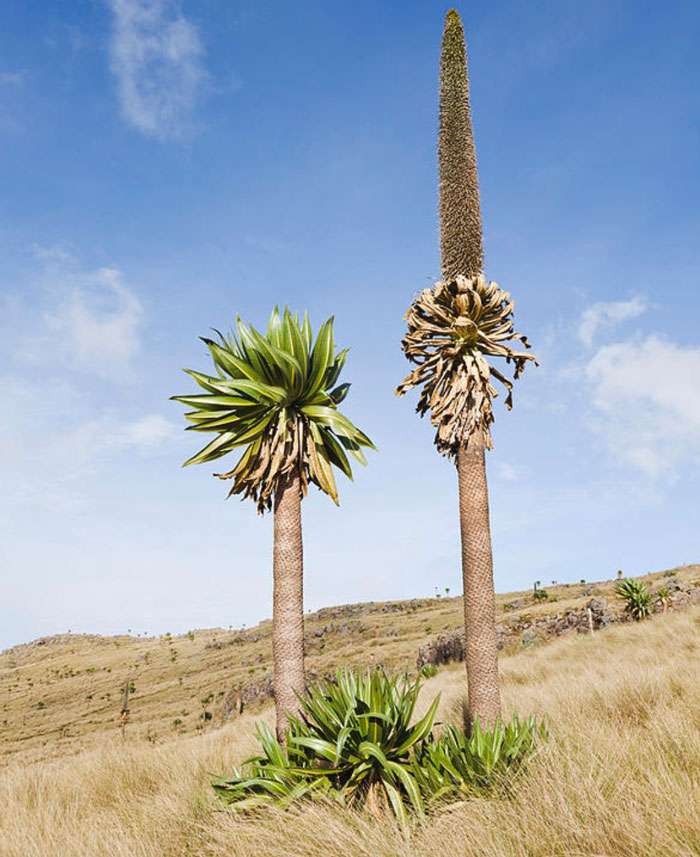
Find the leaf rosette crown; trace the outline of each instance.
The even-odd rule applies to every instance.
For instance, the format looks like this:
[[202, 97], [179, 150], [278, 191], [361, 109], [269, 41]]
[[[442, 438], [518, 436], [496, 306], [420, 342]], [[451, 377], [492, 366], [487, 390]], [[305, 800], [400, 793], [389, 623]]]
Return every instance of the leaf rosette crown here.
[[514, 364], [514, 380], [521, 375], [528, 361], [538, 362], [533, 355], [514, 350], [509, 343], [519, 340], [526, 349], [530, 348], [527, 338], [514, 330], [512, 315], [515, 304], [509, 294], [480, 274], [472, 278], [459, 275], [422, 290], [413, 301], [404, 318], [408, 323], [408, 331], [401, 343], [408, 360], [418, 365], [397, 388], [396, 393], [401, 396], [414, 387], [422, 387], [416, 410], [422, 417], [427, 411], [436, 430], [435, 444], [442, 454], [452, 458], [480, 426], [483, 431], [485, 446], [492, 448], [490, 427], [494, 420], [492, 401], [499, 394], [491, 381], [492, 376], [506, 387], [505, 405], [509, 410], [512, 406], [513, 382], [487, 361], [486, 357], [500, 357]]
[[237, 317], [235, 329], [227, 338], [217, 331], [218, 341], [202, 337], [210, 352], [217, 373], [216, 377], [191, 370], [185, 370], [205, 392], [197, 395], [171, 397], [192, 409], [185, 415], [190, 424], [187, 430], [216, 433], [216, 437], [183, 465], [209, 462], [236, 450], [243, 449], [240, 459], [231, 471], [213, 475], [233, 482], [228, 496], [239, 494], [254, 501], [260, 513], [270, 510], [275, 492], [291, 477], [298, 477], [301, 495], [306, 496], [309, 483], [314, 483], [338, 504], [338, 493], [333, 471], [334, 466], [353, 479], [349, 456], [366, 465], [362, 447], [375, 448], [371, 440], [337, 409], [345, 398], [350, 384], [337, 384], [349, 349], [335, 352], [332, 317], [321, 326], [315, 341], [307, 313], [301, 321], [286, 308], [281, 316], [277, 308], [273, 312], [264, 335]]

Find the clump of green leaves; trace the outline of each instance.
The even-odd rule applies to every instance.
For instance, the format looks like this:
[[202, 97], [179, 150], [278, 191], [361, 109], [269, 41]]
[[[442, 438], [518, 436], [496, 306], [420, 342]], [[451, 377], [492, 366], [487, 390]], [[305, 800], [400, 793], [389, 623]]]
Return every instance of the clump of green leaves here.
[[412, 723], [419, 690], [419, 680], [387, 676], [383, 670], [350, 672], [346, 669], [338, 672], [334, 681], [324, 680], [312, 685], [301, 700], [301, 718], [290, 717], [285, 749], [264, 725], [256, 732], [262, 753], [246, 760], [231, 778], [216, 778], [211, 784], [222, 799], [236, 810], [244, 811], [272, 804], [285, 808], [297, 800], [324, 797], [349, 806], [368, 805], [376, 811], [390, 808], [402, 825], [407, 822], [409, 813], [422, 815], [432, 807], [449, 799], [459, 799], [499, 787], [532, 756], [545, 731], [531, 718], [482, 730], [477, 722], [470, 738], [451, 725], [439, 736], [432, 734], [440, 696], [436, 697], [424, 717]]
[[436, 665], [431, 663], [426, 663], [421, 667], [420, 672], [421, 677], [428, 679], [433, 677], [437, 675], [438, 669]]
[[628, 578], [617, 581], [615, 588], [617, 597], [624, 601], [625, 605], [625, 611], [638, 621], [646, 619], [652, 610], [653, 602], [652, 596], [648, 589], [647, 585], [638, 580]]
[[411, 726], [419, 689], [418, 682], [410, 682], [407, 677], [389, 678], [383, 670], [353, 673], [346, 669], [338, 671], [335, 682], [324, 680], [310, 686], [302, 701], [302, 718], [290, 717], [285, 751], [264, 725], [257, 734], [263, 753], [246, 761], [243, 770], [234, 769], [234, 778], [214, 781], [214, 788], [225, 801], [242, 810], [271, 802], [286, 805], [302, 796], [322, 794], [349, 805], [369, 801], [389, 803], [398, 817], [404, 817], [407, 803], [418, 811], [423, 811], [423, 799], [411, 773], [411, 749], [428, 735], [434, 723], [439, 697], [435, 699], [426, 715]]
[[429, 795], [432, 803], [452, 801], [490, 792], [506, 792], [510, 790], [517, 774], [548, 737], [545, 723], [538, 724], [535, 715], [521, 721], [515, 714], [510, 722], [498, 722], [494, 727], [482, 729], [477, 717], [470, 736], [450, 724], [446, 725], [444, 732], [436, 738], [432, 735], [422, 744], [413, 760], [413, 771], [422, 792]]
[[197, 395], [175, 396], [171, 398], [192, 409], [185, 415], [190, 424], [187, 430], [216, 434], [215, 438], [184, 464], [208, 463], [232, 452], [241, 451], [241, 457], [231, 471], [215, 474], [219, 479], [234, 480], [228, 496], [236, 494], [252, 499], [261, 513], [271, 509], [273, 495], [281, 484], [291, 476], [299, 477], [301, 494], [306, 497], [309, 482], [314, 484], [338, 503], [338, 494], [333, 471], [334, 466], [352, 480], [350, 457], [366, 465], [363, 448], [375, 448], [371, 440], [338, 410], [351, 385], [338, 382], [349, 349], [336, 352], [333, 335], [333, 317], [322, 324], [315, 339], [308, 316], [301, 319], [286, 308], [282, 314], [275, 308], [264, 334], [237, 318], [235, 328], [227, 337], [215, 330], [218, 341], [202, 337], [212, 356], [216, 376], [185, 369], [204, 392]]

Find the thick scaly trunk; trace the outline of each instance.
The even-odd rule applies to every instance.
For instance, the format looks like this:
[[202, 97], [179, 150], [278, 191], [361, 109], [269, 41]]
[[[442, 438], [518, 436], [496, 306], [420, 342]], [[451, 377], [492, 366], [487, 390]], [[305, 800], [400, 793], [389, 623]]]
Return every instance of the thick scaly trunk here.
[[275, 494], [274, 502], [273, 615], [273, 643], [274, 683], [277, 737], [282, 741], [287, 724], [286, 713], [297, 714], [301, 708], [295, 693], [303, 694], [305, 687], [304, 662], [303, 573], [303, 556], [299, 478], [294, 476], [288, 479]]
[[468, 702], [470, 725], [477, 716], [481, 725], [491, 724], [500, 717], [500, 703], [497, 638], [495, 628], [495, 599], [487, 485], [483, 436], [480, 430], [472, 435], [466, 448], [462, 447], [458, 453], [456, 462], [458, 471], [465, 631], [466, 639], [465, 657], [468, 682]]

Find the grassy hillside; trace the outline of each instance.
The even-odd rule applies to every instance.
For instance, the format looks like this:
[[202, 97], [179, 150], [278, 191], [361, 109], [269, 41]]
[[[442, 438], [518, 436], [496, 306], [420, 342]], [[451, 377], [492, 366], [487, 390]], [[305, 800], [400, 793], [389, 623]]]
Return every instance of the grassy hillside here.
[[[75, 753], [97, 746], [119, 734], [118, 719], [125, 682], [134, 684], [129, 703], [132, 719], [126, 728], [126, 739], [133, 742], [149, 740], [157, 745], [199, 734], [204, 723], [204, 731], [213, 731], [229, 720], [237, 686], [261, 688], [272, 669], [270, 622], [242, 631], [216, 629], [192, 631], [188, 636], [150, 638], [125, 636], [61, 635], [18, 646], [0, 654], [0, 766], [16, 758], [29, 762]], [[442, 632], [462, 626], [461, 598], [438, 598], [332, 607], [307, 615], [307, 670], [329, 675], [339, 663], [366, 664], [371, 660], [391, 668], [415, 668], [418, 647]], [[522, 648], [518, 629], [573, 610], [581, 610], [592, 595], [606, 595], [613, 610], [621, 610], [612, 595], [613, 582], [546, 587], [551, 601], [535, 603], [531, 591], [498, 595], [497, 620], [505, 631], [513, 629], [502, 654], [506, 657]], [[689, 588], [700, 582], [700, 566], [694, 565], [645, 577], [653, 589], [669, 582]], [[203, 720], [207, 711], [212, 720]]]
[[[457, 806], [415, 829], [406, 841], [390, 820], [319, 806], [240, 820], [220, 810], [208, 785], [208, 772], [222, 772], [252, 750], [251, 734], [256, 716], [273, 723], [271, 706], [244, 715], [203, 736], [187, 735], [153, 745], [132, 735], [122, 742], [112, 731], [103, 731], [95, 747], [70, 758], [26, 764], [27, 755], [9, 761], [0, 775], [0, 854], [4, 857], [83, 857], [99, 854], [103, 857], [257, 857], [268, 854], [290, 857], [462, 857], [677, 857], [700, 854], [700, 609], [694, 606], [641, 623], [615, 625], [593, 637], [571, 633], [548, 644], [520, 650], [501, 660], [506, 711], [537, 712], [547, 718], [553, 738], [511, 800], [476, 800]], [[437, 691], [442, 692], [441, 716], [458, 717], [465, 695], [463, 668], [454, 664], [423, 685], [422, 708]], [[75, 658], [115, 651], [113, 674], [126, 647], [132, 656], [149, 644], [164, 662], [167, 643], [134, 641], [117, 648], [109, 641], [97, 646], [85, 642], [84, 650], [76, 646]], [[200, 634], [191, 645], [200, 658], [220, 651], [202, 650], [206, 635]], [[86, 675], [62, 681], [86, 689]], [[424, 608], [436, 617], [446, 606], [434, 604]], [[177, 642], [183, 658], [192, 669], [183, 642]], [[158, 713], [155, 699], [146, 704]]]

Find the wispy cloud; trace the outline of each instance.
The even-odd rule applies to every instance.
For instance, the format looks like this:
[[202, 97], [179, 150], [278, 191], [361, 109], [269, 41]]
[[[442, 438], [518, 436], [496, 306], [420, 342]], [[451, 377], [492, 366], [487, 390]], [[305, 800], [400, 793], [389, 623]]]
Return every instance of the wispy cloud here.
[[64, 247], [34, 248], [43, 270], [40, 289], [28, 288], [4, 302], [0, 316], [0, 384], [6, 401], [0, 416], [0, 463], [10, 485], [0, 500], [0, 505], [19, 503], [83, 502], [80, 480], [125, 451], [146, 455], [168, 448], [182, 433], [179, 425], [152, 411], [152, 403], [141, 414], [133, 402], [133, 386], [122, 382], [135, 380], [134, 360], [141, 350], [142, 304], [116, 268], [81, 271], [73, 255]]
[[599, 302], [586, 309], [582, 314], [579, 323], [577, 333], [579, 340], [589, 347], [592, 343], [597, 333], [602, 329], [608, 329], [616, 323], [637, 317], [645, 311], [646, 305], [644, 298], [638, 296], [626, 301]]
[[15, 86], [20, 84], [23, 82], [24, 72], [20, 71], [14, 72], [0, 72], [0, 85], [4, 85]]
[[142, 309], [140, 301], [125, 285], [120, 271], [107, 267], [75, 277], [72, 286], [57, 309], [46, 314], [47, 330], [68, 347], [70, 358], [73, 364], [101, 375], [127, 369], [140, 347], [138, 334], [142, 318]]
[[35, 297], [39, 308], [34, 309], [30, 324], [24, 302], [16, 296], [14, 302], [14, 321], [10, 322], [9, 309], [5, 314], [6, 340], [14, 341], [13, 355], [18, 362], [40, 366], [49, 356], [53, 370], [77, 370], [103, 378], [127, 380], [131, 377], [134, 359], [140, 351], [140, 334], [143, 318], [142, 304], [132, 289], [128, 287], [121, 272], [117, 268], [104, 267], [93, 270], [82, 270], [69, 250], [60, 246], [49, 248], [35, 248], [35, 254], [44, 269], [41, 278], [43, 295]]
[[197, 29], [193, 23], [180, 14], [170, 0], [107, 0], [114, 17], [114, 27], [110, 45], [111, 69], [117, 79], [122, 112], [127, 121], [145, 135], [162, 140], [179, 136], [188, 128], [205, 75], [202, 64], [203, 48]]
[[513, 465], [499, 460], [495, 465], [495, 474], [496, 478], [506, 482], [512, 482], [517, 481], [527, 474], [527, 469], [518, 465]]
[[111, 430], [105, 433], [104, 444], [105, 449], [134, 449], [142, 453], [146, 453], [161, 446], [165, 442], [179, 438], [182, 432], [180, 424], [168, 420], [157, 414], [151, 414], [133, 421], [113, 426]]
[[73, 480], [92, 470], [100, 460], [118, 452], [130, 451], [145, 455], [178, 438], [181, 433], [179, 426], [157, 414], [151, 414], [129, 421], [120, 421], [110, 416], [104, 416], [77, 423], [69, 429], [56, 431], [48, 438], [43, 452], [44, 466], [58, 478], [64, 480]]
[[700, 375], [700, 347], [684, 347], [655, 336], [650, 336], [642, 341], [629, 341], [601, 347], [587, 365], [586, 375], [593, 388], [592, 400], [597, 412], [596, 425], [611, 453], [620, 460], [628, 463], [655, 477], [676, 475], [681, 466], [700, 462], [700, 398], [698, 394], [698, 379]]

